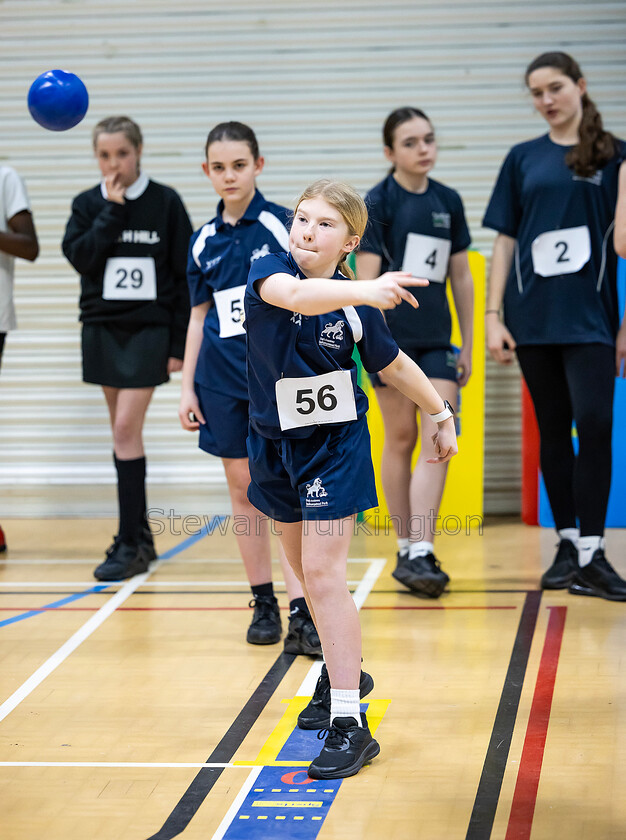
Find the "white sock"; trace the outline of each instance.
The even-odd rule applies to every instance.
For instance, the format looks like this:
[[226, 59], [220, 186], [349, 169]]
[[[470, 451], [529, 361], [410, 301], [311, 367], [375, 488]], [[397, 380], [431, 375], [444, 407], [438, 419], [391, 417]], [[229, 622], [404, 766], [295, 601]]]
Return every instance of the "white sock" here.
[[579, 528], [565, 528], [558, 530], [558, 534], [561, 539], [566, 539], [572, 542], [576, 546], [578, 545], [579, 533]]
[[409, 558], [412, 559], [416, 557], [424, 556], [430, 553], [434, 553], [434, 546], [432, 542], [424, 541], [418, 541], [410, 544], [409, 549]]
[[404, 553], [408, 552], [409, 548], [409, 538], [398, 538], [397, 541], [398, 546], [398, 550], [400, 553]]
[[587, 565], [591, 562], [594, 552], [599, 549], [604, 548], [604, 539], [600, 536], [586, 536], [584, 537], [579, 537], [578, 544], [579, 562], [579, 566], [583, 567]]
[[360, 710], [360, 693], [359, 689], [353, 690], [343, 690], [331, 688], [331, 711], [330, 718], [331, 726], [335, 717], [351, 717], [355, 719], [360, 727], [362, 725]]

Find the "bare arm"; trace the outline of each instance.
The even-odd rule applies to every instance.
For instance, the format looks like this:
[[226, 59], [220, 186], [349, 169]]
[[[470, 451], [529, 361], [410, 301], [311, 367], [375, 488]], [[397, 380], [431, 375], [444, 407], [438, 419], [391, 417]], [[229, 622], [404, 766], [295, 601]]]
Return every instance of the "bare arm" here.
[[471, 374], [472, 362], [474, 297], [473, 280], [469, 265], [467, 251], [463, 250], [451, 256], [449, 267], [449, 274], [452, 293], [459, 322], [462, 340], [462, 345], [458, 361], [459, 375], [457, 382], [462, 388], [468, 381]]
[[499, 233], [494, 243], [489, 280], [489, 288], [486, 309], [486, 329], [487, 345], [490, 353], [495, 360], [502, 364], [510, 364], [513, 359], [513, 351], [516, 346], [515, 340], [504, 324], [500, 321], [499, 314], [502, 304], [505, 288], [515, 251], [515, 238]]
[[416, 278], [405, 272], [388, 272], [374, 281], [335, 280], [326, 278], [308, 278], [301, 280], [290, 275], [281, 273], [271, 275], [258, 283], [258, 292], [264, 301], [274, 306], [309, 316], [326, 313], [345, 306], [367, 305], [382, 309], [394, 308], [404, 299], [417, 309], [417, 300], [403, 287], [410, 286], [427, 286], [429, 281]]
[[[401, 350], [395, 360], [382, 371], [386, 380], [425, 411], [430, 414], [436, 414], [444, 409], [443, 400], [419, 366], [415, 363]], [[450, 460], [458, 451], [454, 421], [452, 417], [438, 424], [438, 430], [434, 438], [435, 447], [438, 457], [428, 462], [439, 463]]]
[[39, 246], [32, 215], [28, 210], [22, 210], [7, 221], [8, 229], [5, 233], [0, 231], [0, 250], [10, 255], [31, 261], [35, 261], [39, 253]]
[[[204, 423], [205, 419], [201, 413], [194, 386], [196, 368], [203, 337], [204, 321], [211, 304], [207, 302], [196, 306], [191, 309], [185, 347], [182, 378], [181, 397], [179, 408], [179, 419], [184, 430], [193, 431], [198, 429], [200, 423]], [[190, 419], [190, 414], [194, 414], [197, 419], [196, 421]]]
[[618, 196], [615, 215], [614, 242], [615, 250], [620, 257], [626, 258], [626, 162], [621, 165], [619, 172]]

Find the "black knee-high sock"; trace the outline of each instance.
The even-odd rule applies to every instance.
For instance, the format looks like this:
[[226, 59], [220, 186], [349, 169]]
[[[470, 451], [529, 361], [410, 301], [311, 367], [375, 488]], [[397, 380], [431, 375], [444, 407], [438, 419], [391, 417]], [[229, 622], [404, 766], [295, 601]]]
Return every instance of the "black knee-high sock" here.
[[145, 457], [127, 460], [120, 459], [114, 455], [115, 464], [118, 476], [119, 530], [119, 538], [124, 542], [136, 544], [140, 537], [143, 524], [145, 508], [145, 485], [146, 463]]

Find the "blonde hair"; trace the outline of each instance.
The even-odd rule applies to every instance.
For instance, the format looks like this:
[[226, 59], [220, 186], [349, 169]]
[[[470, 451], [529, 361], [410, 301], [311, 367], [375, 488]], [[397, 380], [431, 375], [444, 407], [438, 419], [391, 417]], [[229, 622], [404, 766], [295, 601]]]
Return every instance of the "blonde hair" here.
[[124, 116], [113, 116], [102, 120], [94, 127], [92, 137], [94, 150], [96, 149], [97, 141], [100, 134], [123, 133], [128, 141], [139, 151], [143, 144], [143, 139], [141, 131], [138, 125], [131, 118]]
[[[315, 182], [305, 189], [296, 204], [296, 210], [303, 201], [320, 197], [340, 213], [348, 229], [350, 237], [356, 235], [361, 239], [365, 231], [368, 219], [368, 215], [365, 203], [353, 187], [348, 184], [328, 179], [322, 179]], [[354, 280], [355, 274], [346, 262], [349, 254], [345, 254], [338, 263], [337, 268], [340, 272]]]

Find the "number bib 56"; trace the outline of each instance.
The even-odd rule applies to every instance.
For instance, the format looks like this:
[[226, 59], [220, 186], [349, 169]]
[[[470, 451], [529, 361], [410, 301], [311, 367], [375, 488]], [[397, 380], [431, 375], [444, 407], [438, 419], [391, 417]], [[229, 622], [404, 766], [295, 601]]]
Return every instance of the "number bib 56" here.
[[537, 237], [532, 243], [531, 252], [534, 271], [540, 276], [547, 277], [576, 273], [589, 261], [591, 254], [590, 232], [587, 226], [581, 226], [572, 228], [546, 232]]
[[312, 425], [346, 422], [357, 419], [355, 400], [350, 371], [334, 371], [324, 375], [298, 378], [284, 378], [277, 381], [275, 388], [278, 412], [281, 430], [285, 430]]
[[214, 295], [214, 300], [220, 327], [219, 338], [227, 338], [239, 335], [245, 335], [245, 331], [243, 326], [244, 320], [244, 299], [246, 284], [215, 292]]
[[157, 296], [155, 263], [152, 257], [117, 257], [107, 259], [104, 275], [102, 296], [104, 300], [155, 300]]
[[446, 279], [451, 248], [451, 241], [444, 239], [410, 232], [407, 236], [402, 266], [402, 270], [409, 272], [415, 277], [424, 278], [436, 283], [444, 283]]

